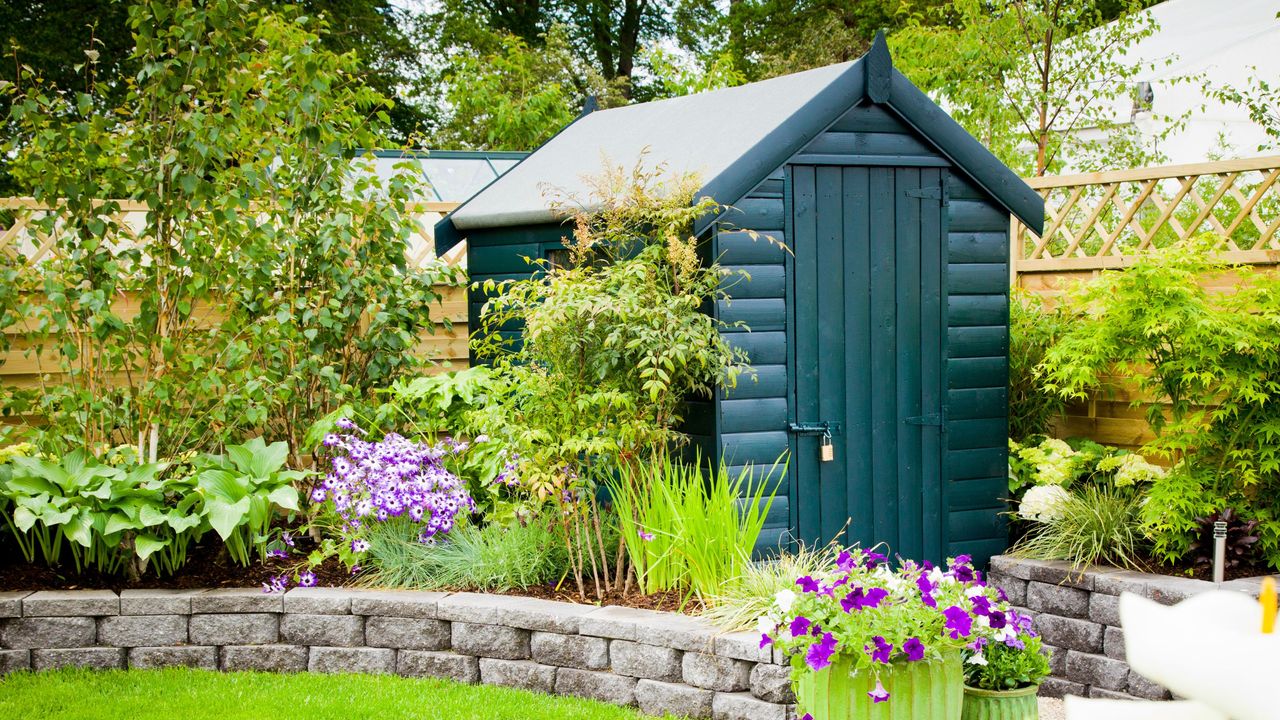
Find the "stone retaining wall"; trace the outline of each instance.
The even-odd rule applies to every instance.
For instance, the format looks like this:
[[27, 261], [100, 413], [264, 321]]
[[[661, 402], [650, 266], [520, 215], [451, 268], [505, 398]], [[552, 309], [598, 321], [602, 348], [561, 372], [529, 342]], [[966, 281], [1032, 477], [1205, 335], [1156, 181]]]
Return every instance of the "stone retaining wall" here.
[[227, 670], [393, 673], [513, 687], [640, 707], [643, 712], [725, 720], [789, 720], [795, 716], [788, 669], [768, 648], [760, 649], [758, 633], [723, 633], [703, 621], [683, 615], [616, 607], [599, 607], [499, 595], [320, 588], [300, 588], [272, 596], [257, 589], [80, 591], [0, 592], [0, 673], [71, 666], [107, 669], [179, 666]]
[[1012, 604], [1034, 616], [1035, 625], [1045, 644], [1053, 651], [1052, 674], [1041, 687], [1041, 696], [1072, 695], [1099, 698], [1163, 700], [1172, 697], [1167, 690], [1131, 670], [1125, 660], [1124, 636], [1118, 614], [1118, 595], [1128, 591], [1170, 606], [1196, 594], [1216, 589], [1233, 590], [1258, 596], [1262, 578], [1238, 579], [1218, 585], [1206, 581], [1104, 568], [1075, 572], [1067, 562], [1027, 560], [998, 555], [991, 560], [988, 580], [1005, 590]]

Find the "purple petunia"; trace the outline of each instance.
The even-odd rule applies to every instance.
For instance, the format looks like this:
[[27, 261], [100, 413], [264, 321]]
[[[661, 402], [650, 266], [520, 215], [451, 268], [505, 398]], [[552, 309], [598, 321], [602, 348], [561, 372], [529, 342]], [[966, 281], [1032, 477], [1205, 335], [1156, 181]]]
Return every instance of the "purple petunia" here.
[[967, 637], [971, 634], [972, 626], [972, 618], [964, 609], [953, 605], [943, 610], [943, 614], [946, 620], [944, 625], [946, 629], [950, 630], [950, 637], [954, 639], [958, 639], [962, 637]]
[[854, 569], [856, 565], [853, 555], [849, 551], [845, 550], [840, 552], [835, 563], [837, 570], [847, 573]]
[[990, 599], [983, 595], [976, 595], [970, 599], [973, 610], [972, 611], [975, 616], [985, 616], [991, 613]]
[[875, 688], [868, 692], [867, 695], [872, 699], [873, 703], [878, 703], [883, 702], [889, 699], [890, 695], [884, 687], [879, 679], [877, 679]]
[[864, 609], [877, 607], [887, 596], [888, 592], [881, 588], [872, 588], [865, 590], [861, 587], [855, 587], [851, 592], [845, 595], [840, 602], [842, 609], [847, 613]]
[[831, 633], [824, 633], [820, 641], [810, 646], [806, 656], [806, 663], [811, 670], [816, 671], [826, 668], [830, 665], [830, 658], [834, 653], [837, 641]]
[[766, 633], [762, 633], [761, 638], [759, 642], [759, 648], [763, 649], [773, 643], [773, 639]]
[[887, 664], [893, 651], [893, 644], [889, 643], [881, 636], [876, 636], [873, 638], [874, 648], [868, 648], [870, 656], [873, 662]]
[[793, 637], [797, 637], [802, 636], [809, 632], [811, 621], [807, 618], [803, 616], [798, 616], [792, 620], [790, 627], [790, 632]]
[[999, 629], [1004, 628], [1007, 624], [1007, 619], [1004, 612], [998, 610], [994, 610], [989, 613], [988, 618], [989, 625], [993, 629]]
[[868, 569], [873, 569], [884, 563], [889, 559], [883, 554], [876, 552], [868, 551], [863, 554], [863, 566]]
[[918, 638], [912, 637], [905, 641], [902, 646], [902, 651], [906, 656], [908, 661], [919, 661], [923, 659], [925, 654], [925, 646]]
[[810, 576], [804, 576], [797, 579], [796, 584], [799, 585], [802, 591], [808, 593], [817, 593], [819, 589], [819, 585], [817, 581]]

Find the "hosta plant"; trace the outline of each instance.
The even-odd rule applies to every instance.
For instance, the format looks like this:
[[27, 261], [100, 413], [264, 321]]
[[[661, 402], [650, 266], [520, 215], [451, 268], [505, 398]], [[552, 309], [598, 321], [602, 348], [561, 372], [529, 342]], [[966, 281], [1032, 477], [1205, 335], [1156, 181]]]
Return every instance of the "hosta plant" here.
[[224, 542], [228, 552], [235, 561], [243, 565], [249, 564], [251, 554], [256, 552], [261, 561], [266, 558], [272, 522], [278, 510], [299, 511], [299, 495], [295, 485], [306, 477], [308, 473], [285, 469], [289, 448], [283, 441], [267, 445], [260, 437], [243, 444], [229, 446], [224, 455], [206, 455], [201, 458], [193, 475], [197, 500], [192, 503], [192, 509], [199, 513]]
[[0, 467], [0, 517], [9, 528], [25, 560], [57, 566], [68, 556], [76, 572], [90, 569], [109, 574], [124, 572], [134, 578], [152, 568], [160, 574], [171, 574], [185, 563], [189, 546], [212, 529], [222, 538], [231, 558], [245, 565], [254, 549], [264, 558], [272, 520], [282, 511], [298, 510], [298, 493], [292, 486], [303, 474], [282, 469], [285, 446], [256, 440], [228, 448], [226, 455], [204, 455], [171, 462], [112, 465], [78, 449], [57, 460], [17, 455]]
[[954, 558], [945, 570], [926, 563], [902, 560], [899, 569], [892, 569], [882, 554], [857, 549], [841, 552], [834, 565], [817, 574], [797, 578], [795, 588], [777, 592], [771, 612], [760, 619], [761, 646], [776, 645], [788, 655], [795, 675], [826, 669], [838, 658], [848, 661], [854, 673], [868, 672], [877, 682], [868, 695], [876, 703], [891, 699], [879, 678], [891, 663], [941, 662], [945, 655], [966, 649], [977, 650], [987, 643], [1018, 641], [1020, 633], [1029, 632], [1029, 620], [1012, 609], [1000, 589], [987, 587], [967, 555]]

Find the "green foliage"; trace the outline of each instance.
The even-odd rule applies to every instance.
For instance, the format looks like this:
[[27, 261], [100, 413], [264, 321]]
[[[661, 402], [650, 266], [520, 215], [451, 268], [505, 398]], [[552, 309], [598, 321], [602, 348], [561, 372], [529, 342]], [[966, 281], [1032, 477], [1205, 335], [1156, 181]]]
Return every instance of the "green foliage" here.
[[1010, 550], [1010, 554], [1031, 559], [1071, 561], [1077, 568], [1106, 564], [1141, 570], [1143, 553], [1147, 545], [1142, 529], [1141, 513], [1144, 500], [1141, 494], [1091, 486], [1086, 486], [1072, 492], [1057, 505], [1056, 514], [1040, 521]]
[[658, 97], [675, 97], [740, 85], [746, 82], [746, 76], [734, 66], [734, 58], [727, 52], [710, 57], [704, 67], [661, 47], [654, 47], [645, 52], [644, 60], [654, 78], [652, 92]]
[[1022, 649], [1011, 647], [1004, 643], [989, 643], [981, 650], [986, 664], [965, 663], [965, 685], [974, 688], [999, 691], [1017, 689], [1039, 684], [1050, 672], [1049, 660], [1050, 652], [1042, 646], [1041, 638], [1024, 635], [1019, 637], [1024, 645]]
[[1062, 414], [1065, 401], [1057, 394], [1046, 390], [1036, 371], [1047, 350], [1067, 326], [1066, 314], [1060, 309], [1048, 310], [1038, 296], [1022, 291], [1016, 291], [1010, 302], [1008, 407], [1009, 411], [1009, 435], [1012, 440], [1021, 441], [1033, 435], [1048, 434], [1052, 420]]
[[[140, 3], [129, 8], [135, 44], [129, 60], [141, 69], [116, 106], [100, 111], [112, 89], [91, 83], [84, 93], [48, 86], [31, 77], [5, 91], [12, 103], [9, 121], [21, 131], [3, 145], [16, 179], [54, 209], [35, 224], [54, 239], [51, 258], [25, 274], [20, 293], [0, 294], [0, 322], [24, 323], [31, 346], [46, 347], [43, 367], [66, 378], [29, 393], [10, 389], [5, 403], [9, 412], [38, 414], [48, 420], [50, 441], [92, 450], [98, 445], [132, 444], [151, 457], [263, 434], [284, 438], [295, 453], [307, 423], [348, 398], [360, 397], [421, 365], [410, 351], [422, 330], [432, 328], [433, 283], [447, 276], [442, 266], [408, 267], [404, 254], [416, 221], [410, 201], [421, 178], [408, 168], [386, 180], [350, 152], [385, 145], [388, 101], [360, 83], [358, 59], [324, 49], [324, 24], [290, 9], [274, 15], [241, 0], [184, 0], [176, 4]], [[136, 228], [120, 221], [118, 201], [125, 198], [149, 208]], [[117, 300], [136, 299], [136, 313]]]
[[282, 441], [266, 445], [261, 438], [255, 438], [246, 443], [228, 447], [225, 455], [206, 455], [197, 460], [193, 473], [196, 492], [201, 501], [196, 505], [210, 527], [222, 539], [231, 558], [242, 565], [250, 564], [250, 554], [255, 548], [260, 560], [265, 560], [272, 522], [277, 510], [300, 511], [299, 498], [295, 484], [307, 477], [306, 473], [284, 469], [289, 447]]
[[77, 449], [56, 462], [39, 456], [13, 455], [0, 468], [0, 515], [28, 562], [40, 561], [53, 567], [60, 564], [64, 552], [70, 555], [76, 573], [90, 568], [105, 574], [126, 573], [135, 579], [151, 567], [161, 574], [171, 574], [184, 564], [189, 546], [211, 529], [222, 538], [233, 560], [248, 566], [253, 547], [264, 557], [272, 519], [281, 511], [298, 511], [298, 493], [291, 485], [304, 474], [280, 469], [288, 449], [282, 442], [267, 446], [259, 439], [228, 448], [227, 456], [202, 456], [186, 462], [108, 464]]
[[[129, 80], [135, 77], [142, 64], [131, 54], [133, 39], [129, 18], [130, 6], [143, 3], [119, 1], [53, 0], [44, 2], [0, 2], [0, 45], [6, 57], [0, 64], [0, 80], [22, 84], [21, 67], [59, 87], [78, 91], [95, 82], [101, 92], [100, 110], [117, 106], [129, 90]], [[333, 30], [320, 38], [325, 48], [335, 53], [355, 52], [361, 59], [361, 72], [366, 82], [384, 95], [397, 98], [396, 106], [389, 111], [396, 139], [406, 139], [430, 118], [431, 110], [411, 101], [420, 38], [411, 12], [387, 0], [308, 0], [297, 4], [279, 0], [263, 0], [255, 4], [268, 9], [299, 5], [308, 16], [324, 18]], [[27, 194], [8, 190], [0, 179], [0, 195]], [[7, 115], [8, 106], [0, 98], [0, 117]], [[4, 161], [0, 158], [0, 176]]]
[[[1150, 3], [1121, 0], [1118, 14], [1091, 0], [953, 0], [931, 12], [918, 14], [890, 39], [896, 65], [907, 77], [947, 107], [950, 114], [1004, 162], [1023, 175], [1052, 173], [1067, 163], [1092, 169], [1127, 167], [1160, 159], [1154, 143], [1144, 143], [1130, 124], [1116, 121], [1114, 105], [1125, 100], [1139, 74], [1152, 68], [1123, 59], [1126, 51], [1158, 29], [1152, 16], [1137, 11]], [[1160, 118], [1161, 139], [1186, 122], [1186, 118]], [[1076, 130], [1102, 129], [1100, 136], [1077, 135]]]
[[[663, 183], [659, 173], [638, 167], [632, 172], [608, 167], [591, 197], [556, 206], [574, 219], [574, 235], [569, 247], [570, 263], [560, 267], [536, 260], [538, 273], [532, 279], [484, 284], [491, 298], [482, 310], [474, 347], [478, 356], [491, 360], [503, 386], [485, 424], [490, 435], [505, 442], [518, 457], [521, 482], [535, 500], [561, 505], [558, 515], [569, 543], [586, 554], [572, 553], [575, 580], [583, 593], [583, 576], [603, 576], [603, 588], [623, 574], [604, 565], [596, 491], [599, 482], [685, 441], [678, 428], [690, 397], [707, 397], [717, 387], [735, 382], [743, 359], [722, 337], [719, 322], [700, 309], [724, 296], [721, 268], [701, 261], [696, 239], [688, 234], [695, 219], [716, 209], [713, 200], [694, 198], [695, 179], [685, 176]], [[521, 327], [518, 339], [506, 330]]]
[[503, 150], [531, 150], [547, 140], [577, 117], [589, 93], [609, 103], [610, 89], [601, 76], [574, 54], [565, 25], [553, 25], [536, 48], [515, 34], [497, 37], [499, 48], [483, 55], [466, 53], [454, 59], [446, 98], [452, 114], [439, 135], [441, 144]]
[[781, 461], [758, 475], [753, 467], [744, 467], [734, 479], [723, 462], [713, 471], [705, 471], [700, 457], [689, 464], [666, 457], [642, 464], [634, 471], [624, 466], [617, 480], [608, 484], [621, 535], [643, 592], [654, 593], [676, 588], [685, 589], [702, 599], [718, 591], [725, 582], [740, 575], [749, 564], [777, 485], [778, 468], [786, 466]]
[[527, 524], [514, 523], [509, 525], [491, 523], [483, 527], [468, 525], [452, 531], [445, 542], [429, 545], [419, 542], [416, 527], [406, 523], [376, 523], [369, 528], [371, 572], [362, 580], [374, 586], [431, 590], [509, 591], [552, 582], [563, 576], [568, 564], [564, 549], [544, 518], [536, 518]]
[[1152, 486], [1147, 493], [1147, 501], [1142, 510], [1143, 532], [1151, 540], [1153, 557], [1163, 563], [1172, 564], [1188, 557], [1198, 529], [1197, 519], [1212, 513], [1227, 502], [1219, 488], [1226, 484], [1218, 482], [1211, 472], [1181, 462], [1163, 481]]
[[748, 631], [756, 629], [758, 619], [769, 614], [773, 608], [775, 595], [781, 590], [795, 590], [797, 578], [808, 576], [816, 577], [836, 562], [839, 548], [833, 545], [811, 547], [800, 543], [795, 551], [783, 550], [766, 559], [744, 565], [736, 576], [728, 578], [710, 595], [703, 598], [706, 608], [702, 616], [727, 631]]
[[1031, 438], [1026, 445], [1009, 441], [1009, 490], [1016, 500], [1027, 487], [1053, 485], [1071, 488], [1087, 483], [1098, 487], [1118, 489], [1129, 492], [1141, 491], [1164, 477], [1165, 469], [1147, 462], [1140, 455], [1084, 439], [1063, 440], [1051, 438]]
[[[1132, 405], [1143, 408], [1158, 436], [1144, 447], [1144, 454], [1162, 456], [1178, 464], [1178, 469], [1153, 487], [1143, 516], [1159, 557], [1168, 562], [1182, 557], [1189, 546], [1196, 518], [1230, 506], [1243, 518], [1260, 520], [1261, 550], [1269, 564], [1280, 569], [1280, 525], [1276, 524], [1280, 481], [1280, 408], [1273, 400], [1280, 391], [1280, 279], [1239, 267], [1229, 267], [1210, 259], [1212, 241], [1175, 246], [1154, 252], [1123, 272], [1105, 272], [1081, 290], [1077, 302], [1083, 313], [1047, 354], [1043, 366], [1046, 387], [1065, 397], [1085, 397], [1094, 392], [1108, 393], [1110, 377], [1134, 377], [1140, 392]], [[1210, 295], [1200, 284], [1204, 275], [1231, 271], [1241, 278], [1232, 293]]]

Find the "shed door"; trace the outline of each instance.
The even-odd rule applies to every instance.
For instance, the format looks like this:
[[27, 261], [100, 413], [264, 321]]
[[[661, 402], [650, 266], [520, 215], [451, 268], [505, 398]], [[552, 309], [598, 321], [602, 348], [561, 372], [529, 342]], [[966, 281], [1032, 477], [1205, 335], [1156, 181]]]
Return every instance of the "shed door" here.
[[[849, 526], [843, 540], [867, 547], [883, 541], [904, 558], [941, 560], [944, 546], [942, 468], [945, 384], [945, 212], [947, 171], [939, 168], [909, 168], [789, 165], [793, 259], [789, 279], [790, 307], [789, 338], [792, 355], [792, 467], [797, 499], [793, 521], [801, 540], [825, 543]], [[824, 421], [832, 425], [833, 460], [821, 460], [822, 436], [813, 429]]]

